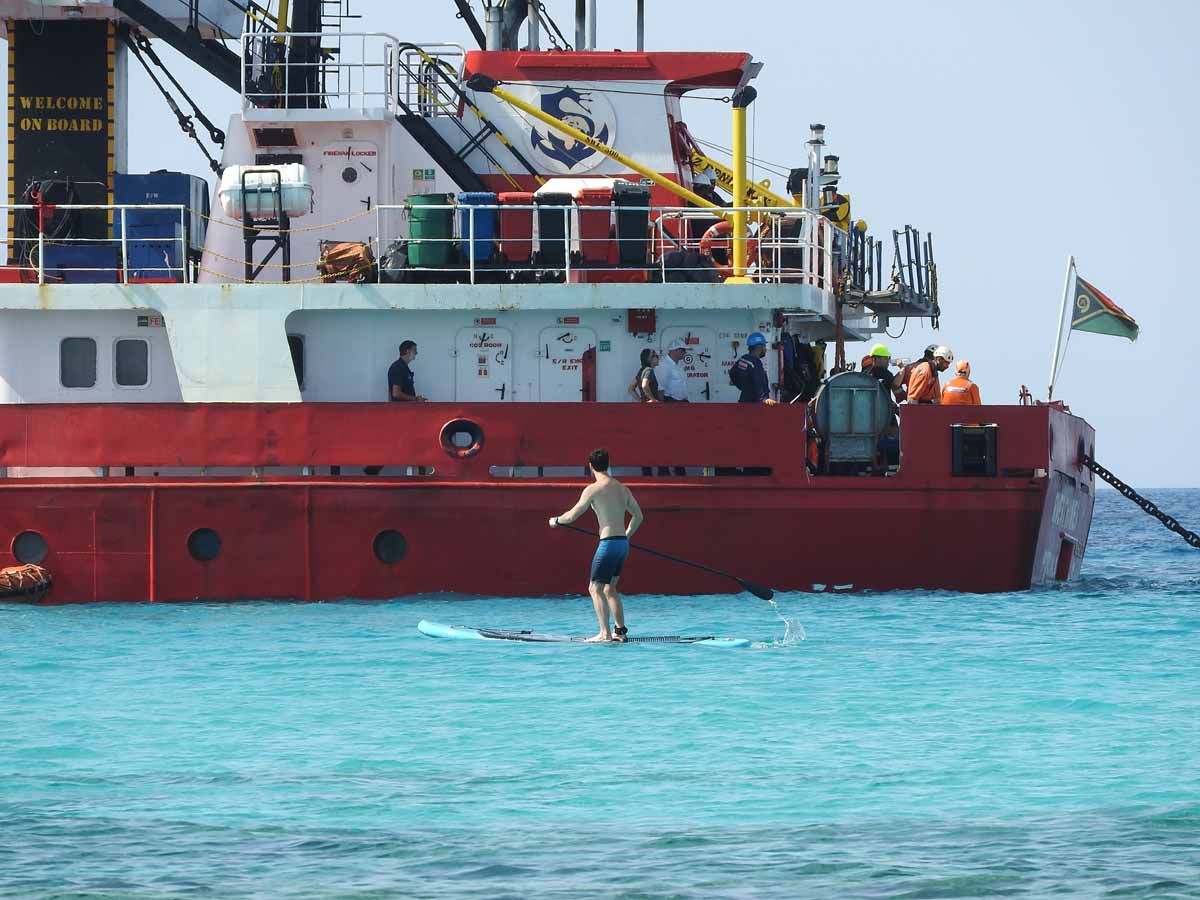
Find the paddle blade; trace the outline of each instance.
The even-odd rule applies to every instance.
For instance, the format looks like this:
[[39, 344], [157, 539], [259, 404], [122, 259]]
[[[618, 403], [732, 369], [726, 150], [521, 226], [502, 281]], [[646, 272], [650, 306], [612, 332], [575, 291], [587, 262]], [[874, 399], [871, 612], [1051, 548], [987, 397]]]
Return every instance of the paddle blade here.
[[774, 594], [773, 590], [738, 578], [737, 581], [742, 588], [759, 598], [765, 600], [771, 600]]

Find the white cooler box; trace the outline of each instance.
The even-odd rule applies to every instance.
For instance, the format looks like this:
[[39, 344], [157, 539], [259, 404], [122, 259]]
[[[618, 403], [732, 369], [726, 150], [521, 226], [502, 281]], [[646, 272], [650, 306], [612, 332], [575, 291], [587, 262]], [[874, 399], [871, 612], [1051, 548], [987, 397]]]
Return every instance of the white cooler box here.
[[[313, 189], [305, 166], [299, 162], [273, 166], [237, 165], [227, 167], [222, 174], [217, 194], [224, 214], [233, 218], [242, 218], [244, 201], [250, 219], [269, 219], [276, 215], [276, 192], [281, 196], [283, 211], [293, 218], [307, 214], [311, 208]], [[245, 190], [243, 191], [243, 173], [245, 173]]]

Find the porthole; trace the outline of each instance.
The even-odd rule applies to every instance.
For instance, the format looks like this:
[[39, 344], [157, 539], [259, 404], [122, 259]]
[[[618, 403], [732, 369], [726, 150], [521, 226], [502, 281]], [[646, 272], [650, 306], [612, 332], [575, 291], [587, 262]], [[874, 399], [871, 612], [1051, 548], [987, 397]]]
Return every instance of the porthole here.
[[484, 431], [477, 423], [464, 419], [456, 419], [445, 424], [441, 430], [440, 441], [443, 448], [450, 456], [459, 459], [465, 459], [476, 455], [482, 448], [484, 441]]
[[188, 551], [192, 558], [200, 562], [208, 562], [216, 559], [221, 550], [221, 540], [219, 536], [214, 530], [207, 528], [200, 528], [193, 531], [189, 536], [187, 542]]
[[21, 564], [41, 564], [48, 554], [48, 545], [45, 539], [40, 533], [33, 531], [23, 531], [14, 538], [11, 547], [12, 554]]
[[348, 166], [343, 169], [341, 175], [343, 181], [348, 184], [351, 184], [357, 181], [358, 177], [358, 172], [354, 167]]
[[407, 542], [405, 538], [400, 532], [390, 529], [382, 531], [376, 535], [373, 544], [373, 551], [376, 558], [381, 562], [389, 565], [394, 564], [404, 559], [407, 551]]

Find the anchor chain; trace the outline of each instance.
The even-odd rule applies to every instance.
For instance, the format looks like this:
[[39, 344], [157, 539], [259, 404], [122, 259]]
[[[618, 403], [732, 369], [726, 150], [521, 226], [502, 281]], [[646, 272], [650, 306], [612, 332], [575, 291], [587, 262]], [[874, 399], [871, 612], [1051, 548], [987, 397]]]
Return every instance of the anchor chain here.
[[1082, 458], [1083, 465], [1117, 490], [1121, 494], [1135, 503], [1144, 511], [1160, 521], [1163, 525], [1183, 538], [1190, 546], [1200, 549], [1200, 534], [1189, 530], [1182, 525], [1173, 517], [1159, 509], [1156, 504], [1144, 497], [1088, 455], [1083, 453]]

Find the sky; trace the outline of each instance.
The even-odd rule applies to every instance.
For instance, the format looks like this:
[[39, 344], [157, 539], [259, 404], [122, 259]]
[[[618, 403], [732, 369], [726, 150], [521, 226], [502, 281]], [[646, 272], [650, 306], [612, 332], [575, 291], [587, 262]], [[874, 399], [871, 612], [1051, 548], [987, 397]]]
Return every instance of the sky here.
[[[805, 164], [809, 122], [826, 123], [827, 152], [839, 155], [843, 189], [877, 236], [908, 224], [934, 235], [942, 312], [940, 332], [915, 319], [898, 338], [884, 337], [896, 356], [917, 356], [928, 343], [943, 343], [970, 362], [985, 402], [1016, 403], [1022, 384], [1044, 400], [1068, 256], [1075, 255], [1079, 272], [1137, 319], [1142, 333], [1137, 341], [1077, 332], [1072, 336], [1054, 395], [1097, 428], [1096, 459], [1123, 479], [1139, 487], [1200, 487], [1200, 403], [1191, 393], [1193, 324], [1183, 313], [1191, 299], [1184, 274], [1194, 269], [1188, 220], [1200, 204], [1200, 181], [1186, 157], [1200, 145], [1200, 55], [1189, 45], [1200, 30], [1200, 3], [1147, 0], [1136, 4], [1089, 0], [993, 3], [859, 0], [841, 7], [793, 0], [758, 0], [734, 6], [709, 0], [647, 0], [646, 47], [652, 50], [745, 50], [764, 63], [751, 116], [753, 152], [785, 168]], [[130, 66], [129, 171], [166, 169], [205, 173], [204, 163], [138, 65]], [[450, 0], [350, 0], [361, 30], [384, 31], [417, 43], [472, 39]], [[238, 107], [237, 95], [165, 46], [159, 54], [219, 125]], [[634, 0], [600, 0], [599, 48], [634, 49]], [[684, 107], [690, 129], [699, 137], [729, 146], [728, 106], [697, 102]], [[568, 38], [573, 37], [573, 0], [544, 0]]]

